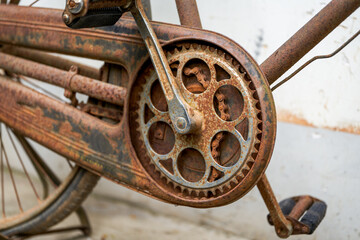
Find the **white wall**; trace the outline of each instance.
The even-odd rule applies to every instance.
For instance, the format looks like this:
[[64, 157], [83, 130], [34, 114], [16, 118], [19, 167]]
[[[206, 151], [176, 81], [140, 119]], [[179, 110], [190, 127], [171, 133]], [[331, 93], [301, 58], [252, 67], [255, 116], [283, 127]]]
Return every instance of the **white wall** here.
[[[337, 55], [330, 59], [315, 62], [296, 76], [288, 83], [277, 90], [274, 94], [280, 120], [300, 122], [316, 126], [342, 130], [350, 132], [360, 133], [360, 94], [358, 94], [360, 87], [360, 36]], [[261, 64], [270, 55], [330, 1], [316, 0], [297, 1], [293, 0], [258, 0], [254, 1], [238, 0], [198, 0], [198, 6], [203, 24], [203, 28], [221, 33], [233, 39], [243, 47]], [[293, 72], [299, 66], [307, 60], [316, 55], [329, 53], [333, 51], [360, 29], [360, 9], [353, 14], [313, 50], [291, 70], [284, 75], [281, 79]], [[152, 0], [153, 6], [153, 18], [157, 20], [179, 24], [174, 1]]]
[[[358, 171], [360, 136], [282, 123], [278, 130], [278, 136], [273, 159], [268, 169], [267, 174], [279, 199], [300, 194], [311, 194], [325, 200], [328, 204], [328, 212], [324, 222], [315, 234], [311, 236], [292, 237], [292, 239], [360, 239], [359, 223], [360, 219], [360, 196], [359, 192], [360, 180]], [[281, 120], [290, 117], [319, 127], [340, 128], [347, 131], [360, 133], [360, 67], [360, 37], [334, 58], [317, 62], [313, 64], [280, 89], [275, 92], [276, 104]], [[238, 42], [256, 58], [260, 64], [264, 60], [329, 1], [317, 0], [296, 1], [292, 0], [258, 0], [254, 1], [236, 0], [197, 0], [204, 28], [222, 33]], [[276, 239], [273, 229], [268, 226], [265, 219], [267, 211], [256, 188], [239, 201], [228, 206], [214, 209], [200, 210], [183, 207], [175, 207], [148, 198], [104, 180], [102, 180], [95, 191], [106, 196], [150, 209], [157, 212], [178, 217], [188, 221], [209, 226], [229, 233], [254, 239]], [[307, 59], [316, 54], [330, 53], [360, 28], [360, 10], [358, 10], [325, 40], [304, 58]], [[174, 0], [152, 0], [153, 8], [154, 20], [179, 23]], [[42, 0], [37, 4], [62, 8], [65, 1], [50, 1]]]

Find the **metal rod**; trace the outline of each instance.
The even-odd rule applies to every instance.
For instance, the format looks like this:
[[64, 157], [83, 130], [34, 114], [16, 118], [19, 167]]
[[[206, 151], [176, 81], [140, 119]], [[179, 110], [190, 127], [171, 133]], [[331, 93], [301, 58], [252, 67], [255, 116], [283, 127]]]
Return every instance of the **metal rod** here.
[[176, 4], [181, 24], [181, 25], [199, 28], [202, 28], [201, 22], [199, 14], [197, 5], [196, 0], [176, 0]]
[[4, 154], [5, 159], [9, 172], [13, 186], [16, 197], [20, 212], [23, 213], [23, 209], [22, 206], [18, 192], [15, 181], [12, 170], [11, 166], [9, 162], [8, 156], [5, 150], [4, 145], [2, 139], [0, 139], [1, 149]]
[[7, 133], [12, 144], [16, 154], [24, 171], [25, 174], [28, 179], [31, 186], [39, 203], [41, 202], [41, 200], [37, 191], [34, 184], [33, 183], [27, 170], [26, 169], [25, 165], [17, 148], [12, 136], [11, 136], [10, 132], [6, 126], [5, 130], [6, 128]]
[[22, 47], [18, 47], [7, 45], [2, 47], [0, 51], [5, 53], [33, 61], [43, 64], [61, 69], [67, 71], [69, 71], [72, 65], [77, 65], [79, 72], [79, 74], [87, 77], [99, 80], [100, 78], [100, 70], [66, 59], [43, 52], [44, 51], [30, 49]]
[[0, 68], [2, 68], [13, 73], [24, 75], [42, 81], [76, 92], [82, 93], [94, 98], [122, 106], [123, 105], [127, 90], [125, 88], [106, 83], [79, 75], [75, 73], [61, 70], [31, 61], [9, 55], [8, 54], [0, 53]]
[[149, 20], [153, 20], [152, 19], [151, 3], [150, 0], [142, 0], [143, 7], [147, 16]]
[[293, 231], [291, 222], [287, 220], [282, 211], [279, 205], [273, 192], [269, 182], [265, 174], [260, 178], [260, 179], [258, 183], [257, 182], [257, 186], [266, 205], [272, 218], [275, 228], [277, 235], [282, 238], [286, 238], [290, 236], [292, 232]]
[[357, 32], [349, 39], [342, 45], [340, 47], [330, 54], [324, 55], [319, 55], [312, 58], [305, 63], [291, 74], [287, 77], [281, 81], [277, 83], [274, 87], [271, 88], [271, 91], [273, 91], [289, 80], [301, 71], [310, 64], [316, 60], [321, 59], [331, 58], [332, 57], [342, 50], [345, 47], [360, 34], [360, 30]]
[[[0, 144], [0, 157], [1, 179], [1, 189], [2, 207], [2, 217], [4, 218], [6, 217], [5, 208], [5, 199], [4, 182], [4, 168], [3, 153], [2, 144]], [[2, 142], [2, 125], [0, 122], [0, 142]]]
[[360, 6], [360, 0], [333, 0], [298, 31], [286, 42], [261, 64], [261, 69], [265, 74], [270, 85], [274, 82], [314, 47], [350, 15]]
[[29, 85], [37, 89], [38, 90], [39, 90], [49, 96], [50, 96], [55, 99], [59, 101], [60, 101], [64, 102], [62, 101], [65, 101], [58, 96], [54, 94], [42, 87], [41, 87], [38, 85], [30, 81], [31, 80], [25, 77], [26, 76], [19, 75], [19, 81], [21, 84], [23, 80], [25, 82]]

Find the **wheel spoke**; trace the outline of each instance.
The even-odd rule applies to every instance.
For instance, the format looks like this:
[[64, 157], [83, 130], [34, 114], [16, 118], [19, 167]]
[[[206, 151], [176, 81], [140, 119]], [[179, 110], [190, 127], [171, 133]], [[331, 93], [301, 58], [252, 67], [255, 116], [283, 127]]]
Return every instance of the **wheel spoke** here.
[[33, 183], [30, 177], [22, 159], [17, 148], [12, 136], [11, 135], [7, 127], [6, 129], [7, 133], [12, 144], [16, 154], [19, 160], [23, 170], [34, 192], [39, 203], [41, 202], [41, 200]]
[[4, 147], [4, 145], [2, 139], [1, 139], [0, 143], [2, 152], [4, 153], [5, 160], [7, 165], [13, 186], [16, 197], [21, 214], [22, 212], [23, 214], [23, 210], [19, 196], [16, 185], [12, 170], [11, 166], [8, 159], [8, 156]]
[[[19, 75], [20, 79], [24, 81], [30, 85], [36, 88], [46, 94], [55, 99], [59, 101], [64, 102], [64, 100], [42, 87], [34, 83], [27, 78], [26, 77]], [[21, 81], [20, 82], [21, 84]]]
[[60, 185], [61, 181], [59, 179], [35, 150], [25, 138], [21, 135], [15, 132], [14, 133], [14, 134], [17, 138], [21, 144], [32, 163], [39, 172], [37, 173], [41, 174], [46, 177], [55, 188], [59, 185]]
[[31, 7], [35, 4], [41, 0], [36, 0], [32, 2], [32, 3], [28, 6]]
[[[0, 144], [0, 160], [1, 164], [0, 169], [1, 167], [1, 188], [2, 206], [2, 215], [4, 219], [6, 217], [5, 208], [5, 200], [4, 183], [4, 168], [2, 148], [2, 144]], [[0, 142], [2, 142], [2, 125], [0, 122]]]
[[71, 170], [72, 169], [75, 167], [71, 164], [71, 163], [69, 159], [66, 159], [67, 162]]

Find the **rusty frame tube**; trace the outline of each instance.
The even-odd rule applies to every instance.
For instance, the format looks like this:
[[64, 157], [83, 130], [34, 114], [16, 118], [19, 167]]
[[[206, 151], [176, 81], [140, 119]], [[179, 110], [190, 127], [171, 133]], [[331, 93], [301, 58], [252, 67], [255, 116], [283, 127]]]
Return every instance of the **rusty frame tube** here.
[[[131, 80], [148, 57], [146, 48], [137, 28], [135, 21], [131, 18], [123, 17], [118, 21], [116, 25], [99, 29], [88, 29], [76, 30], [67, 28], [63, 22], [61, 16], [63, 12], [59, 10], [6, 5], [0, 6], [0, 44], [14, 45], [41, 50], [105, 61], [123, 66], [129, 74]], [[229, 39], [220, 34], [204, 30], [169, 24], [164, 23], [152, 22], [152, 26], [161, 44], [163, 45], [171, 41], [177, 41], [194, 39], [198, 40], [202, 40], [218, 44], [228, 49], [235, 49], [238, 45]]]
[[72, 65], [77, 66], [79, 74], [87, 77], [99, 80], [102, 72], [98, 69], [76, 62], [60, 57], [52, 55], [42, 51], [8, 45], [1, 47], [0, 52], [6, 53], [12, 55], [36, 62], [50, 66], [67, 71], [69, 71]]
[[[7, 77], [0, 76], [0, 99], [7, 99], [6, 104], [1, 104], [0, 113], [0, 121], [25, 136], [29, 136], [37, 142], [70, 159], [74, 159], [78, 164], [93, 172], [117, 182], [125, 186], [132, 186], [147, 191], [157, 187], [149, 185], [149, 180], [136, 164], [129, 152], [123, 151], [128, 145], [128, 140], [124, 137], [123, 128], [123, 123], [116, 125], [112, 125], [79, 110], [71, 106], [58, 101], [31, 89]], [[113, 176], [121, 177], [121, 181], [117, 179]]]
[[273, 83], [288, 70], [332, 31], [349, 16], [360, 6], [360, 0], [333, 0], [316, 15], [299, 30], [287, 41], [260, 65], [262, 70], [265, 74], [270, 85]]
[[186, 26], [198, 28], [202, 29], [202, 26], [198, 9], [197, 5], [196, 0], [176, 0], [176, 4], [178, 12], [181, 25]]
[[123, 105], [126, 95], [127, 90], [122, 87], [110, 84], [86, 77], [80, 75], [75, 72], [65, 71], [42, 64], [17, 57], [0, 52], [0, 67], [10, 72], [26, 76], [58, 86], [62, 87], [71, 91], [82, 93], [94, 98], [118, 105]]

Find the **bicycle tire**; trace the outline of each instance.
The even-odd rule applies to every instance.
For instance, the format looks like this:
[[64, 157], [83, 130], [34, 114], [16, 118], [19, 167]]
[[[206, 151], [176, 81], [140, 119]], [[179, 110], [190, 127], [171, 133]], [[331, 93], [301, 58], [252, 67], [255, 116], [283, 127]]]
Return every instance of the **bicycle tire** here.
[[64, 187], [64, 190], [59, 193], [57, 198], [52, 201], [45, 206], [43, 211], [38, 214], [30, 219], [4, 230], [0, 233], [6, 236], [13, 236], [17, 234], [33, 234], [42, 232], [63, 220], [78, 208], [91, 192], [94, 187], [98, 181], [100, 177], [80, 167], [75, 167], [77, 168], [73, 170], [76, 172], [69, 182], [67, 186]]

